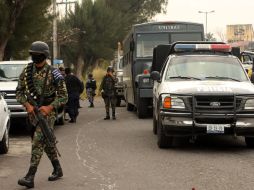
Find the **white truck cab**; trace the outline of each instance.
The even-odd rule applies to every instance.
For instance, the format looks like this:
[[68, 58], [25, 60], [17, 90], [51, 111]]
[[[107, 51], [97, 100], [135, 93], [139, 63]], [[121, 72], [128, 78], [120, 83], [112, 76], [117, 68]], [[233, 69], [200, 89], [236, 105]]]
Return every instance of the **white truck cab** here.
[[151, 76], [154, 80], [153, 97], [153, 131], [157, 135], [159, 148], [164, 148], [171, 147], [173, 143], [173, 138], [179, 136], [195, 137], [203, 135], [222, 135], [243, 136], [248, 147], [254, 147], [254, 86], [249, 79], [246, 72], [239, 59], [231, 54], [231, 48], [228, 44], [213, 42], [179, 42], [172, 45], [161, 71], [152, 71]]
[[28, 60], [23, 60], [25, 61], [4, 61], [0, 62], [0, 92], [3, 93], [9, 109], [10, 110], [11, 118], [23, 117], [27, 117], [27, 113], [25, 109], [21, 104], [17, 102], [16, 97], [16, 88], [18, 84], [18, 80], [21, 73], [25, 67], [29, 62]]

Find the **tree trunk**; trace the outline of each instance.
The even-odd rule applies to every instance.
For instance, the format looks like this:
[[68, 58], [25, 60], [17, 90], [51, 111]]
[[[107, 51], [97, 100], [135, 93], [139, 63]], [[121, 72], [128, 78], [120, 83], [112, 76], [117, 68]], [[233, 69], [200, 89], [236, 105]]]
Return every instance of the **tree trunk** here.
[[84, 60], [82, 54], [79, 54], [77, 62], [77, 66], [75, 70], [75, 74], [81, 81], [82, 79], [82, 73], [84, 66]]
[[15, 29], [16, 23], [17, 18], [19, 17], [22, 11], [25, 4], [26, 0], [16, 0], [15, 3], [16, 4], [12, 7], [10, 7], [9, 19], [8, 24], [9, 27], [7, 29], [5, 33], [0, 39], [0, 60], [3, 60], [4, 56], [4, 54], [5, 48], [8, 42], [8, 41], [13, 33], [14, 33]]
[[3, 40], [1, 40], [0, 43], [0, 60], [2, 61], [4, 57], [5, 48], [7, 43], [7, 39]]

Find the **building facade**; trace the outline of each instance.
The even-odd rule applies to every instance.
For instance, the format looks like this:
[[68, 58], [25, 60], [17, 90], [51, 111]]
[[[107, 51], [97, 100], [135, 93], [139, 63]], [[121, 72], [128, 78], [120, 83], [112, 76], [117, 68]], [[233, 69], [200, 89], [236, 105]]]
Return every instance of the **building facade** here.
[[239, 25], [227, 25], [227, 38], [229, 43], [237, 42], [242, 41], [252, 41], [254, 40], [253, 29], [252, 24], [243, 24]]

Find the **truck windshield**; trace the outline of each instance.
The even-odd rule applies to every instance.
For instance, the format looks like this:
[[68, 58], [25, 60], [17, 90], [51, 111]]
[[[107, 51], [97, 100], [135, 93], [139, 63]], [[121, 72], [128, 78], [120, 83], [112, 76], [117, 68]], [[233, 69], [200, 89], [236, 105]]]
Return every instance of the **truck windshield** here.
[[136, 54], [137, 52], [137, 57], [141, 57], [139, 58], [146, 57], [152, 57], [153, 55], [153, 48], [160, 44], [168, 44], [169, 42], [169, 34], [163, 33], [155, 34], [137, 34], [137, 49]]
[[168, 67], [165, 78], [167, 80], [183, 80], [189, 79], [212, 80], [221, 80], [244, 81], [249, 81], [243, 69], [237, 59], [232, 57], [214, 56], [178, 56], [180, 57], [175, 57], [171, 59], [170, 64]]
[[9, 81], [11, 81], [18, 80], [19, 76], [23, 70], [26, 65], [27, 64], [0, 64], [0, 80]]

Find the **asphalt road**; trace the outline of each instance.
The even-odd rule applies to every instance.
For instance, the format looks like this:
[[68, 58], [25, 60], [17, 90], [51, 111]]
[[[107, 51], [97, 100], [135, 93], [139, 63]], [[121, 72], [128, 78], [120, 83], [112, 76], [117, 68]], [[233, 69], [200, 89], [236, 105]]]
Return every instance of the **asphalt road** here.
[[[246, 148], [242, 138], [234, 139], [231, 137], [224, 138], [220, 137], [207, 137], [199, 138], [195, 143], [191, 143], [186, 139], [176, 139], [174, 148], [162, 150], [157, 147], [157, 138], [152, 132], [152, 119], [138, 119], [135, 114], [131, 112], [127, 112], [125, 107], [117, 108], [117, 120], [104, 121], [104, 108], [100, 99], [96, 99], [95, 108], [87, 108], [87, 102], [83, 102], [79, 117], [76, 124], [67, 123], [63, 126], [56, 126], [56, 135], [59, 141], [58, 147], [62, 155], [60, 159], [64, 173], [64, 177], [58, 181], [52, 182], [47, 181], [47, 178], [52, 169], [51, 165], [44, 153], [44, 155], [35, 178], [35, 189], [42, 190], [189, 190], [193, 189], [198, 190], [254, 190], [254, 150]], [[26, 188], [17, 185], [17, 180], [25, 175], [29, 166], [30, 152], [30, 137], [26, 134], [16, 133], [11, 135], [10, 149], [9, 153], [5, 155], [0, 155], [0, 190], [21, 190]], [[19, 122], [14, 127], [19, 127]]]

